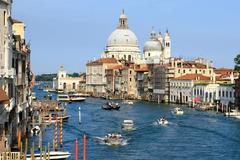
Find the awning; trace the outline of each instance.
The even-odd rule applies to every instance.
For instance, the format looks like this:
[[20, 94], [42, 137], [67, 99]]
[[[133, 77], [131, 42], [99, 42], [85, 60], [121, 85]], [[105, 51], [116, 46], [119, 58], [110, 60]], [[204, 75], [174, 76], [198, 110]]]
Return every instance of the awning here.
[[6, 92], [4, 90], [0, 88], [0, 104], [9, 104], [10, 103], [9, 98], [6, 94]]
[[195, 103], [201, 103], [201, 99], [198, 97], [196, 97], [192, 99], [192, 102]]

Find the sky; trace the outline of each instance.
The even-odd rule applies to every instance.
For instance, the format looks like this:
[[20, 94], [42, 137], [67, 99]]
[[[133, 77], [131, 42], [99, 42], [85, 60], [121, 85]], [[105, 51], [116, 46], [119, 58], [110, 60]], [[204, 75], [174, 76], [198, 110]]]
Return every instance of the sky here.
[[234, 67], [233, 59], [240, 51], [240, 0], [133, 0], [13, 0], [12, 16], [15, 18], [24, 22], [26, 26], [26, 38], [31, 44], [31, 55], [33, 71], [37, 74], [48, 73], [56, 73], [62, 64], [69, 73], [76, 72], [85, 72], [85, 66], [88, 60], [92, 60], [100, 57], [106, 45], [109, 35], [116, 29], [120, 12], [124, 9], [127, 16], [130, 29], [135, 33], [138, 39], [142, 51], [144, 44], [148, 39], [153, 26], [156, 31], [160, 31], [163, 33], [168, 29], [170, 33], [172, 41], [172, 56], [190, 59], [201, 57], [209, 59], [213, 61], [215, 67]]

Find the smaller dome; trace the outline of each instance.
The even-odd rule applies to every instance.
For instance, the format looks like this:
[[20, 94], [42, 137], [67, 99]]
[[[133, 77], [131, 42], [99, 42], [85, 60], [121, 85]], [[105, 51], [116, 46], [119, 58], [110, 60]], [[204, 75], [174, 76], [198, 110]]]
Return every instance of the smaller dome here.
[[150, 39], [150, 41], [149, 39], [146, 43], [145, 41], [144, 48], [144, 52], [153, 51], [162, 51], [162, 47], [159, 41], [157, 40]]

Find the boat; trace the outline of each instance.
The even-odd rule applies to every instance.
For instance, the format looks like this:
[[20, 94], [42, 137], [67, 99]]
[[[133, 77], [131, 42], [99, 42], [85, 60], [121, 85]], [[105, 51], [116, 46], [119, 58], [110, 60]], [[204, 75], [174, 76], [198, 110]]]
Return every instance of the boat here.
[[71, 100], [68, 94], [58, 94], [57, 98], [57, 102], [58, 101], [70, 102]]
[[122, 124], [122, 129], [125, 130], [132, 130], [134, 126], [133, 120], [124, 120]]
[[133, 103], [134, 102], [130, 100], [126, 100], [122, 103], [132, 105]]
[[31, 135], [33, 136], [34, 135], [38, 135], [41, 131], [40, 127], [38, 126], [36, 126], [32, 128], [31, 131]]
[[180, 115], [184, 114], [184, 111], [179, 107], [178, 107], [174, 108], [174, 110], [172, 112], [173, 114]]
[[[50, 159], [51, 160], [63, 160], [68, 158], [72, 155], [68, 152], [58, 151], [50, 151], [49, 155]], [[35, 153], [34, 155], [34, 159], [36, 160], [40, 160], [40, 155], [41, 157], [40, 153]], [[31, 160], [31, 154], [29, 154], [26, 156], [26, 160]], [[43, 151], [42, 156], [42, 160], [44, 157], [45, 151], [44, 153]], [[48, 153], [46, 153], [46, 154], [48, 158]]]
[[78, 94], [76, 93], [72, 93], [74, 94], [59, 94], [57, 97], [57, 101], [72, 102], [76, 102], [83, 101], [87, 98], [82, 97]]
[[104, 137], [104, 142], [110, 145], [121, 145], [123, 142], [123, 138], [121, 134], [113, 133], [111, 134], [109, 134]]
[[166, 120], [163, 116], [163, 118], [157, 119], [156, 121], [158, 125], [166, 125], [170, 122], [167, 121], [167, 118]]
[[55, 123], [57, 120], [59, 123], [62, 118], [62, 121], [66, 121], [70, 118], [69, 117], [68, 115], [59, 116], [55, 114], [50, 114], [50, 116], [48, 115], [42, 118], [42, 120], [46, 123]]
[[102, 106], [102, 109], [109, 110], [119, 110], [120, 108], [119, 104], [117, 103], [112, 102], [108, 102]]
[[233, 117], [240, 116], [240, 112], [236, 109], [232, 109], [232, 110], [229, 111], [231, 112], [225, 112], [224, 115], [226, 116]]
[[82, 97], [81, 95], [77, 93], [75, 93], [67, 95], [69, 96], [71, 101], [74, 102], [84, 101], [86, 98]]

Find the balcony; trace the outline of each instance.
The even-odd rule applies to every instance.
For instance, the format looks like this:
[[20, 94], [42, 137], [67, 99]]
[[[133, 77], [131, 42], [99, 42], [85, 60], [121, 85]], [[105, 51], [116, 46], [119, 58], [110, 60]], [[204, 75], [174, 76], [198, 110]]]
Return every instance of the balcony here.
[[0, 69], [0, 76], [6, 78], [14, 78], [16, 74], [15, 71], [15, 69], [13, 68], [9, 69], [10, 70], [6, 69]]

